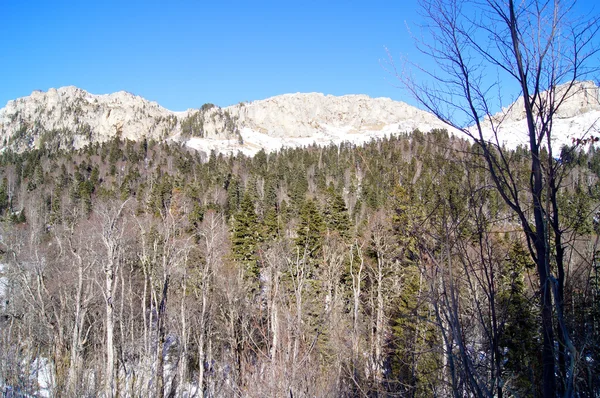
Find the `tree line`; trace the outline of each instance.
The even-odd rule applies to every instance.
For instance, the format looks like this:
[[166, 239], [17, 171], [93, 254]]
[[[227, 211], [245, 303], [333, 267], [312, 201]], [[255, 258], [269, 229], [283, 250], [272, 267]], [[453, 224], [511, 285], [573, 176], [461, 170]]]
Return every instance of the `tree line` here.
[[[355, 146], [351, 144], [283, 150], [249, 157], [197, 153], [177, 144], [115, 139], [74, 151], [34, 150], [18, 154], [7, 150], [0, 155], [0, 202], [1, 224], [0, 387], [32, 394], [45, 389], [54, 396], [336, 396], [345, 397], [498, 396], [542, 396], [543, 307], [523, 220], [534, 218], [534, 208], [523, 207], [523, 214], [514, 213], [493, 182], [481, 146], [436, 130], [426, 134], [416, 131]], [[600, 389], [600, 333], [598, 253], [600, 155], [595, 148], [564, 148], [559, 159], [541, 149], [539, 157], [563, 172], [555, 203], [563, 209], [560, 221], [562, 260], [565, 271], [561, 322], [555, 321], [551, 328], [566, 328], [572, 347], [565, 353], [574, 366], [556, 369], [557, 380], [570, 380], [577, 396], [598, 396]], [[530, 151], [522, 147], [501, 152], [510, 164], [515, 191], [529, 189]]]

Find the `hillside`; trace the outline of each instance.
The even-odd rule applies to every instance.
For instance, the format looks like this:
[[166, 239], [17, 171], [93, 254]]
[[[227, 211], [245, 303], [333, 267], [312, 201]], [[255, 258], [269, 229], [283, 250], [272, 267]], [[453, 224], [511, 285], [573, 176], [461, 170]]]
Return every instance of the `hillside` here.
[[[553, 120], [553, 134], [552, 143], [555, 148], [559, 148], [564, 145], [572, 145], [574, 139], [586, 138], [592, 135], [597, 135], [600, 128], [600, 89], [593, 81], [578, 82], [572, 87], [564, 102], [560, 106]], [[523, 99], [521, 96], [512, 104], [504, 108], [492, 117], [492, 121], [498, 125], [498, 134], [501, 143], [512, 149], [520, 145], [528, 145], [527, 124], [524, 111]], [[492, 132], [491, 123], [489, 119], [483, 123], [485, 132], [484, 136], [492, 138]], [[559, 98], [565, 95], [566, 85], [557, 87], [555, 96]], [[545, 98], [548, 94], [544, 91], [541, 98]]]
[[[108, 373], [124, 397], [169, 396], [162, 391], [175, 391], [172, 396], [199, 396], [198, 390], [212, 397], [354, 397], [356, 385], [368, 396], [409, 396], [415, 391], [441, 390], [440, 396], [452, 396], [443, 364], [446, 359], [477, 365], [475, 377], [489, 383], [489, 367], [500, 365], [509, 389], [531, 397], [541, 383], [539, 314], [534, 271], [519, 222], [492, 185], [482, 159], [467, 141], [438, 130], [429, 134], [415, 132], [365, 144], [289, 149], [252, 156], [210, 155], [207, 160], [194, 151], [168, 142], [113, 140], [74, 151], [0, 152], [0, 391], [10, 397], [14, 390], [34, 396], [102, 396]], [[583, 386], [589, 375], [599, 375], [600, 335], [587, 325], [599, 322], [597, 285], [589, 285], [600, 278], [592, 260], [597, 250], [600, 154], [593, 146], [588, 152], [574, 151], [571, 162], [562, 163], [561, 222], [573, 242], [565, 246], [570, 274], [565, 290], [565, 315], [574, 331], [573, 342], [590, 360], [579, 360], [577, 370]], [[523, 151], [507, 151], [520, 192], [527, 192], [529, 164]], [[463, 349], [443, 350], [443, 334], [460, 335]], [[487, 332], [493, 313], [498, 317], [498, 342], [490, 342]]]
[[403, 103], [384, 98], [373, 99], [363, 95], [351, 95], [338, 97], [314, 93], [306, 94], [287, 94], [247, 104], [243, 103], [224, 108], [210, 104], [183, 112], [173, 112], [143, 98], [126, 92], [121, 92], [105, 95], [95, 95], [75, 87], [64, 87], [46, 92], [36, 91], [29, 96], [10, 101], [0, 112], [0, 143], [17, 151], [44, 146], [52, 148], [80, 148], [91, 142], [104, 142], [118, 134], [124, 139], [138, 140], [144, 137], [157, 140], [170, 139], [187, 142], [189, 146], [207, 152], [214, 149], [221, 153], [233, 153], [240, 151], [251, 155], [263, 148], [268, 151], [289, 147], [305, 146], [313, 143], [324, 144], [345, 142], [363, 143], [373, 138], [416, 129], [427, 130], [444, 127], [433, 115]]
[[[212, 150], [223, 154], [243, 153], [252, 156], [262, 149], [270, 152], [284, 148], [302, 147], [315, 143], [319, 145], [347, 143], [363, 144], [373, 139], [418, 129], [422, 131], [448, 127], [431, 114], [404, 103], [385, 98], [373, 98], [363, 95], [334, 96], [317, 93], [286, 94], [248, 103], [242, 103], [223, 108], [211, 104], [181, 112], [173, 112], [156, 103], [123, 91], [104, 95], [95, 95], [73, 86], [46, 91], [35, 91], [29, 96], [10, 101], [0, 111], [0, 146], [18, 151], [34, 148], [81, 148], [89, 143], [107, 141], [118, 134], [122, 139], [138, 140], [142, 138], [183, 142], [190, 147], [208, 154]], [[559, 146], [572, 143], [572, 139], [595, 133], [598, 129], [600, 116], [600, 103], [599, 88], [592, 82], [582, 82], [577, 84], [557, 114], [553, 129], [554, 143]], [[500, 142], [512, 148], [527, 142], [526, 123], [522, 109], [523, 99], [519, 98], [516, 102], [504, 108], [492, 118], [499, 126]], [[490, 120], [484, 122], [487, 137], [492, 137]]]

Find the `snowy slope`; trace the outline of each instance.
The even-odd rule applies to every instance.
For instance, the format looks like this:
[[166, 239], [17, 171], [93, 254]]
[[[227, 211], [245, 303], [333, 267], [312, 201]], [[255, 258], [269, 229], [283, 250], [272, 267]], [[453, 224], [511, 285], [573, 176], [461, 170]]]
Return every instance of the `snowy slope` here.
[[[600, 135], [600, 89], [591, 81], [577, 83], [571, 90], [565, 102], [561, 104], [553, 122], [552, 133], [552, 146], [557, 149], [565, 145], [572, 145], [574, 139], [580, 139]], [[498, 133], [500, 144], [504, 144], [509, 148], [514, 148], [520, 145], [528, 146], [527, 122], [525, 118], [523, 99], [522, 96], [514, 103], [497, 114], [492, 118], [499, 124]], [[493, 135], [490, 122], [486, 121], [483, 125], [485, 138], [492, 139]], [[559, 97], [564, 91], [565, 86], [559, 86], [556, 93]]]
[[446, 128], [444, 124], [437, 120], [433, 115], [401, 102], [393, 101], [387, 98], [372, 98], [362, 95], [333, 96], [316, 93], [307, 94], [288, 94], [246, 104], [240, 104], [223, 109], [237, 119], [239, 137], [232, 139], [211, 139], [191, 138], [186, 144], [190, 147], [205, 152], [212, 150], [228, 154], [240, 152], [251, 156], [262, 149], [269, 152], [285, 147], [291, 148], [312, 145], [326, 145], [347, 142], [360, 145], [373, 139], [418, 129], [425, 132], [435, 128]]
[[[269, 152], [285, 147], [337, 144], [347, 142], [359, 145], [374, 139], [417, 129], [426, 132], [436, 128], [448, 128], [433, 115], [404, 103], [385, 98], [373, 98], [363, 95], [334, 96], [317, 93], [286, 94], [262, 100], [222, 108], [207, 104], [199, 109], [190, 109], [184, 112], [173, 112], [141, 97], [125, 92], [102, 95], [95, 95], [75, 87], [64, 87], [46, 92], [36, 91], [29, 96], [9, 101], [5, 108], [0, 109], [0, 149], [9, 147], [18, 151], [43, 146], [54, 148], [79, 148], [89, 143], [106, 141], [118, 134], [123, 138], [137, 140], [143, 137], [181, 142], [192, 148], [208, 153], [213, 150], [227, 154], [240, 152], [252, 155], [263, 149]], [[597, 134], [600, 116], [600, 99], [598, 87], [590, 82], [580, 82], [570, 99], [564, 103], [555, 120], [553, 135], [558, 146], [588, 134]], [[526, 125], [521, 98], [515, 104], [502, 110], [494, 119], [502, 121], [499, 131], [500, 141], [511, 148], [527, 143]], [[490, 122], [486, 121], [486, 136], [491, 136]]]
[[283, 147], [294, 147], [315, 144], [323, 145], [347, 141], [358, 144], [380, 137], [401, 132], [409, 132], [416, 128], [424, 131], [445, 127], [433, 115], [403, 103], [384, 98], [373, 98], [363, 95], [334, 96], [317, 93], [287, 94], [249, 103], [243, 103], [224, 108], [209, 105], [183, 112], [172, 112], [155, 103], [125, 92], [97, 96], [75, 87], [64, 87], [46, 92], [36, 91], [29, 96], [8, 102], [5, 108], [0, 109], [0, 148], [7, 147], [19, 151], [42, 146], [54, 148], [79, 148], [91, 142], [104, 142], [119, 134], [121, 138], [136, 140], [143, 138], [170, 139], [186, 143], [190, 147], [207, 152], [213, 150], [224, 153], [236, 153], [240, 151], [251, 155], [263, 148], [269, 152]]

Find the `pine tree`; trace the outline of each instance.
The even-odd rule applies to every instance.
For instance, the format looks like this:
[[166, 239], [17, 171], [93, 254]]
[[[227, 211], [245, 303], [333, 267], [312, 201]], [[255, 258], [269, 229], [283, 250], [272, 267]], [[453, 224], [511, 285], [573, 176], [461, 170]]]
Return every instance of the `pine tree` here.
[[330, 232], [336, 232], [345, 239], [349, 238], [351, 234], [351, 223], [346, 205], [341, 195], [340, 195], [334, 191], [333, 187], [328, 188], [328, 195], [324, 215], [325, 222], [327, 227]]
[[0, 186], [0, 217], [4, 214], [5, 210], [7, 210], [9, 206], [8, 185], [7, 179], [8, 178], [4, 177], [2, 183]]
[[398, 391], [407, 396], [427, 396], [428, 378], [438, 361], [434, 354], [429, 352], [422, 352], [420, 346], [424, 344], [428, 346], [435, 345], [434, 333], [431, 327], [431, 320], [427, 320], [430, 316], [428, 308], [423, 299], [423, 278], [420, 268], [421, 255], [419, 245], [422, 238], [420, 229], [423, 210], [421, 206], [414, 201], [403, 187], [396, 186], [388, 202], [391, 212], [391, 225], [397, 249], [395, 253], [396, 265], [394, 272], [400, 288], [394, 300], [393, 310], [390, 315], [392, 325], [393, 345], [394, 349], [391, 358], [392, 370], [398, 383]]
[[245, 194], [240, 205], [240, 209], [234, 216], [232, 236], [232, 257], [245, 266], [246, 276], [250, 278], [257, 279], [260, 272], [257, 255], [258, 246], [261, 239], [260, 228], [257, 216], [254, 209], [254, 205], [249, 195]]
[[504, 309], [504, 321], [500, 339], [500, 346], [505, 348], [505, 370], [510, 373], [512, 388], [524, 396], [530, 396], [534, 394], [532, 382], [538, 381], [542, 371], [537, 361], [536, 354], [539, 349], [536, 343], [538, 339], [535, 316], [528, 298], [526, 296], [524, 275], [527, 269], [532, 269], [534, 266], [526, 250], [519, 241], [512, 245], [501, 275], [501, 284], [498, 295], [498, 307]]
[[242, 197], [242, 192], [238, 178], [235, 176], [229, 175], [227, 180], [225, 184], [225, 188], [227, 191], [227, 202], [225, 212], [228, 217], [235, 214], [239, 210]]
[[277, 238], [279, 234], [279, 221], [277, 212], [274, 207], [270, 207], [267, 211], [264, 217], [263, 222], [263, 236], [264, 240], [272, 240]]
[[325, 229], [325, 225], [322, 217], [315, 203], [312, 199], [308, 199], [304, 203], [300, 211], [300, 221], [297, 230], [296, 244], [311, 258], [316, 258], [319, 254], [322, 244], [322, 240]]

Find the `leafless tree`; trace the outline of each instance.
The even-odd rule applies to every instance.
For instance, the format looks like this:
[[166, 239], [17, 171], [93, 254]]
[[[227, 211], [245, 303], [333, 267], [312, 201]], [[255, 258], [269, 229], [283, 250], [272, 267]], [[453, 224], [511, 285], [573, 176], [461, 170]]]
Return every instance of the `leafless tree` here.
[[63, 231], [56, 231], [55, 238], [62, 252], [69, 256], [72, 266], [67, 268], [76, 272], [76, 276], [73, 301], [71, 310], [72, 322], [70, 342], [70, 356], [66, 387], [66, 395], [75, 396], [80, 389], [81, 377], [83, 366], [83, 353], [89, 339], [94, 322], [89, 320], [88, 311], [97, 294], [94, 269], [98, 260], [92, 251], [93, 239], [89, 233], [90, 223], [82, 222], [83, 226], [77, 226], [73, 224], [67, 224]]
[[105, 251], [102, 256], [104, 262], [103, 267], [105, 278], [102, 292], [105, 300], [105, 332], [106, 330], [105, 343], [106, 361], [105, 365], [104, 394], [107, 398], [115, 396], [116, 392], [115, 343], [115, 303], [117, 280], [122, 259], [124, 246], [123, 241], [125, 230], [124, 210], [128, 201], [120, 202], [106, 202], [104, 207], [96, 210], [99, 217], [101, 225], [99, 232]]
[[[554, 397], [558, 391], [565, 396], [572, 396], [577, 353], [564, 322], [565, 246], [558, 194], [562, 181], [564, 164], [556, 161], [557, 148], [553, 148], [553, 128], [555, 120], [566, 101], [586, 87], [578, 82], [598, 75], [598, 59], [597, 34], [600, 26], [598, 15], [578, 17], [575, 2], [535, 0], [516, 3], [512, 0], [423, 0], [422, 9], [427, 19], [422, 38], [416, 40], [420, 51], [435, 61], [437, 65], [431, 69], [415, 67], [403, 72], [394, 71], [418, 102], [450, 126], [463, 132], [477, 143], [496, 188], [504, 201], [518, 218], [526, 236], [530, 254], [537, 266], [541, 312], [543, 384], [543, 397]], [[511, 102], [522, 95], [509, 112], [521, 112], [526, 120], [526, 138], [530, 156], [529, 189], [523, 193], [510, 152], [503, 147], [502, 130], [506, 117], [492, 114], [510, 97]], [[590, 137], [591, 131], [582, 131], [580, 143]], [[556, 384], [555, 366], [560, 372], [559, 385]]]
[[195, 315], [196, 321], [192, 334], [197, 346], [198, 366], [197, 388], [201, 395], [206, 391], [214, 392], [212, 387], [206, 388], [205, 366], [212, 361], [212, 345], [209, 340], [213, 338], [212, 331], [215, 315], [214, 302], [214, 275], [222, 266], [228, 248], [227, 241], [228, 230], [223, 215], [210, 210], [205, 214], [204, 219], [197, 232], [201, 253], [203, 257], [199, 264], [195, 264], [190, 276], [192, 291], [197, 299]]

